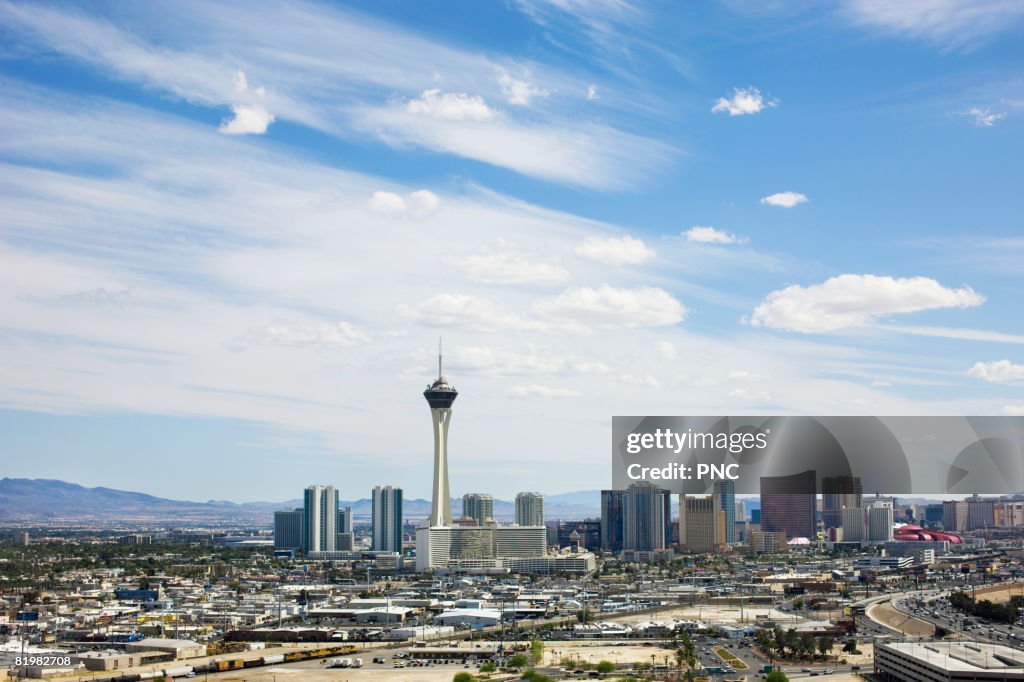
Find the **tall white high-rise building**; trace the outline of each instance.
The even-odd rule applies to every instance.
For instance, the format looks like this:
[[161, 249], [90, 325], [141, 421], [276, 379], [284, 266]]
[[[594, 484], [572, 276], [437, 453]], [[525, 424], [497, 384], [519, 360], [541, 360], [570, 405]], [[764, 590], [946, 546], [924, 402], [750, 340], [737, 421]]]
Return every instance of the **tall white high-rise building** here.
[[867, 517], [868, 541], [873, 542], [887, 542], [892, 540], [894, 535], [894, 510], [891, 500], [884, 502], [873, 502], [867, 511]]
[[448, 471], [448, 454], [447, 449], [448, 433], [452, 412], [451, 408], [458, 392], [449, 385], [443, 374], [442, 357], [439, 345], [438, 366], [439, 375], [436, 381], [424, 391], [424, 396], [430, 406], [434, 433], [434, 473], [432, 491], [432, 503], [429, 527], [446, 527], [452, 524], [451, 504]]
[[480, 526], [486, 522], [493, 521], [494, 517], [494, 504], [493, 497], [490, 495], [475, 493], [468, 493], [463, 496], [463, 517], [475, 519]]
[[846, 507], [841, 510], [843, 536], [843, 540], [848, 542], [863, 541], [868, 539], [865, 524], [865, 510], [861, 507]]
[[388, 485], [389, 486], [377, 486], [373, 489], [372, 500], [372, 549], [377, 551], [402, 552], [402, 489]]
[[517, 494], [515, 501], [515, 520], [517, 525], [522, 526], [544, 526], [544, 504], [543, 497], [540, 493], [532, 492], [522, 492]]
[[314, 552], [335, 551], [336, 547], [338, 504], [337, 492], [333, 486], [311, 485], [304, 492], [304, 514], [302, 548], [304, 553]]

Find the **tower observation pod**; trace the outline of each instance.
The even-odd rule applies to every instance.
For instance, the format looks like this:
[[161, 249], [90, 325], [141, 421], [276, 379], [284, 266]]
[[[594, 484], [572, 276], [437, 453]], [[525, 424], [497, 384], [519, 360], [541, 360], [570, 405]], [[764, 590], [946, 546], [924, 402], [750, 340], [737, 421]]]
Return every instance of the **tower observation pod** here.
[[452, 411], [451, 407], [457, 396], [457, 391], [449, 385], [443, 374], [441, 347], [439, 343], [438, 366], [438, 378], [424, 392], [424, 396], [430, 406], [434, 433], [434, 470], [431, 513], [429, 523], [430, 527], [451, 527], [452, 518], [448, 471], [448, 455], [447, 450], [448, 432]]

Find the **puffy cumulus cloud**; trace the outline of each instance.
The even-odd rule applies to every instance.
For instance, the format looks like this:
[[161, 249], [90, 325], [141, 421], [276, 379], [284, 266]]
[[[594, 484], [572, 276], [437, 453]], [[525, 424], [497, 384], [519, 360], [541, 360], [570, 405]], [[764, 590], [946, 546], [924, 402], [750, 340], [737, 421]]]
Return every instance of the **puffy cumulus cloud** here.
[[1011, 416], [1024, 416], [1024, 405], [1007, 405], [1002, 408], [1003, 414]]
[[561, 376], [596, 376], [608, 374], [609, 368], [604, 362], [584, 359], [571, 354], [561, 354], [542, 348], [532, 346], [523, 351], [501, 347], [457, 347], [448, 364], [455, 370], [490, 376], [530, 376], [534, 375]]
[[673, 360], [678, 359], [679, 355], [678, 351], [675, 345], [670, 341], [664, 340], [666, 341], [659, 341], [655, 346], [657, 350], [661, 355], [664, 358], [668, 360]]
[[440, 207], [441, 201], [437, 195], [427, 190], [417, 190], [404, 197], [395, 193], [384, 191], [375, 191], [368, 201], [368, 208], [372, 211], [379, 214], [394, 217], [406, 217], [421, 218], [430, 215]]
[[514, 386], [507, 391], [507, 396], [516, 399], [560, 399], [577, 397], [581, 395], [579, 391], [560, 387], [554, 387], [536, 384]]
[[807, 196], [798, 192], [786, 191], [766, 196], [760, 199], [760, 204], [789, 208], [791, 208], [799, 204], [809, 201]]
[[655, 250], [649, 247], [640, 239], [628, 235], [621, 238], [590, 238], [574, 250], [577, 255], [586, 259], [616, 265], [632, 265], [639, 264], [654, 258], [656, 254]]
[[313, 325], [277, 324], [267, 326], [254, 332], [250, 337], [251, 341], [258, 344], [316, 347], [349, 347], [370, 342], [370, 337], [347, 322], [344, 321], [332, 324], [317, 324]]
[[594, 101], [600, 98], [599, 90], [596, 85], [591, 84], [587, 86], [586, 99], [589, 101]]
[[727, 113], [731, 116], [749, 115], [758, 113], [767, 108], [777, 106], [778, 100], [766, 100], [758, 89], [754, 87], [734, 88], [732, 96], [719, 98], [710, 110], [714, 113]]
[[975, 126], [980, 127], [993, 127], [996, 122], [1005, 118], [1007, 114], [1000, 112], [992, 112], [989, 108], [976, 107], [972, 107], [963, 112], [965, 115], [971, 117]]
[[532, 99], [539, 97], [547, 97], [549, 93], [544, 89], [536, 86], [526, 81], [514, 78], [506, 72], [502, 71], [498, 79], [498, 82], [508, 102], [511, 104], [519, 106], [525, 106], [529, 105]]
[[520, 255], [505, 251], [492, 251], [488, 250], [461, 258], [455, 263], [455, 267], [459, 268], [473, 280], [488, 284], [557, 284], [567, 280], [570, 274], [566, 269], [556, 264], [532, 261]]
[[898, 278], [887, 276], [844, 274], [808, 287], [793, 285], [771, 293], [755, 310], [750, 321], [752, 325], [810, 333], [829, 332], [848, 328], [869, 326], [883, 316], [943, 308], [960, 308], [980, 305], [986, 299], [969, 287], [954, 289], [945, 287], [934, 280], [926, 277]]
[[684, 305], [663, 289], [652, 287], [616, 288], [606, 284], [599, 287], [576, 287], [568, 289], [558, 296], [540, 301], [536, 307], [540, 313], [562, 320], [574, 320], [584, 325], [640, 327], [673, 325], [684, 320], [688, 311]]
[[984, 362], [977, 362], [968, 370], [967, 374], [972, 377], [995, 383], [1000, 383], [1024, 381], [1024, 365], [1014, 363], [1005, 359], [1000, 361]]
[[218, 130], [225, 134], [265, 134], [270, 124], [274, 122], [275, 116], [267, 111], [261, 104], [241, 104], [232, 106], [233, 118], [223, 120]]
[[465, 93], [444, 93], [439, 89], [430, 89], [422, 92], [421, 96], [408, 102], [406, 108], [409, 113], [434, 118], [451, 121], [484, 121], [493, 118], [495, 113], [486, 103], [482, 97]]
[[739, 237], [733, 234], [708, 226], [695, 226], [685, 232], [684, 235], [687, 240], [693, 242], [725, 245], [738, 244], [744, 244], [749, 240], [745, 237]]
[[222, 121], [218, 129], [221, 133], [238, 135], [249, 134], [265, 134], [268, 128], [275, 120], [275, 116], [266, 109], [259, 100], [265, 96], [265, 90], [262, 86], [250, 91], [246, 74], [239, 69], [235, 74], [234, 83], [235, 97], [242, 101], [231, 106], [233, 117]]

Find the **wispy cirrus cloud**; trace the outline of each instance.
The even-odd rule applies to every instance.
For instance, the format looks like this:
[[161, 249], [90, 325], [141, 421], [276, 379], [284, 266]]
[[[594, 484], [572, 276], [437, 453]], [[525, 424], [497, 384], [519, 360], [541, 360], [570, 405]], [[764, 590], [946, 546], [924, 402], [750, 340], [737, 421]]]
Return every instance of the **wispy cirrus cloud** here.
[[972, 119], [974, 125], [978, 127], [992, 127], [999, 121], [1006, 117], [1005, 112], [993, 112], [991, 109], [983, 107], [971, 107], [962, 113]]
[[708, 226], [695, 226], [683, 233], [687, 241], [699, 243], [724, 245], [743, 244], [749, 242], [748, 238], [739, 236]]
[[1024, 6], [1015, 0], [976, 0], [969, 2], [958, 0], [904, 0], [900, 2], [890, 2], [886, 0], [845, 0], [840, 11], [855, 24], [914, 39], [920, 39], [950, 47], [971, 47], [1019, 23], [1024, 16]]
[[[244, 5], [213, 5], [185, 0], [162, 8], [160, 18], [141, 6], [122, 6], [118, 22], [81, 10], [65, 12], [38, 4], [3, 3], [0, 15], [8, 34], [22, 50], [53, 51], [122, 80], [154, 88], [197, 106], [225, 110], [221, 131], [230, 134], [266, 134], [274, 121], [290, 121], [342, 139], [355, 137], [473, 159], [544, 180], [598, 188], [625, 188], [640, 180], [627, 180], [622, 168], [633, 168], [641, 174], [663, 167], [675, 154], [668, 145], [610, 123], [609, 117], [581, 122], [578, 109], [549, 93], [586, 92], [592, 81], [539, 64], [456, 49], [393, 25], [338, 8], [302, 2], [267, 6], [256, 12]], [[499, 110], [490, 102], [505, 101], [514, 111]], [[539, 98], [550, 101], [545, 108], [527, 106]], [[179, 31], [163, 31], [162, 23], [173, 23]], [[260, 83], [260, 87], [248, 88], [248, 80]], [[606, 100], [605, 111], [616, 104]]]

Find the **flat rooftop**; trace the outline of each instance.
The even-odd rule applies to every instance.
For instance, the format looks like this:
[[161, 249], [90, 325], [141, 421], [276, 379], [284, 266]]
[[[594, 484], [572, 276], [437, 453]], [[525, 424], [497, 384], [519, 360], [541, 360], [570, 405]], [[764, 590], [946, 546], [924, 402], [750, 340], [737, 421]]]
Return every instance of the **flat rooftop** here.
[[903, 642], [895, 643], [891, 642], [881, 643], [880, 647], [892, 649], [938, 667], [953, 671], [1004, 671], [1024, 674], [1024, 653], [1004, 645], [965, 641], [966, 642]]

